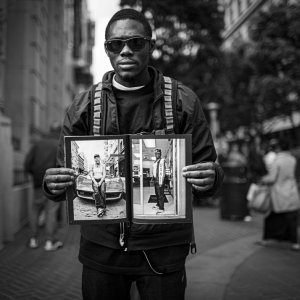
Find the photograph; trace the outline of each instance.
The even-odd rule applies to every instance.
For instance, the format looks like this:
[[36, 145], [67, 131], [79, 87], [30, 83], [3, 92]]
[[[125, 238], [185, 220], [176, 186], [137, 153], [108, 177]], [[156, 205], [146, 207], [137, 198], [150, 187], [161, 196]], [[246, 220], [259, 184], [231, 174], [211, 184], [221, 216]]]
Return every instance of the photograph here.
[[104, 221], [108, 222], [119, 221], [127, 218], [126, 206], [126, 194], [125, 171], [125, 154], [124, 139], [115, 137], [111, 138], [105, 137], [65, 137], [66, 157], [66, 166], [75, 170], [76, 174], [75, 185], [67, 191], [67, 197], [68, 215], [70, 223], [80, 223], [89, 221], [94, 222]]
[[173, 220], [190, 221], [190, 187], [187, 186], [185, 178], [182, 175], [182, 168], [189, 163], [190, 156], [188, 152], [190, 140], [190, 135], [157, 136], [131, 136], [131, 157], [132, 179], [132, 208], [133, 222], [142, 222], [146, 221], [150, 223], [157, 222], [169, 222]]

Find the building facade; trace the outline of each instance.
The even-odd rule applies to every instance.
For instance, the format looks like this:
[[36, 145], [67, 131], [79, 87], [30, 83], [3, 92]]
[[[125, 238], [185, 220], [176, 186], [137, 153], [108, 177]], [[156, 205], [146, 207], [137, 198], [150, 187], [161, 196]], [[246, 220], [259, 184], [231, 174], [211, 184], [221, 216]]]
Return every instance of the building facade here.
[[262, 6], [272, 1], [269, 0], [222, 0], [221, 3], [223, 7], [224, 11], [224, 19], [225, 29], [223, 33], [223, 48], [230, 48], [237, 42], [241, 40], [246, 41], [248, 40], [248, 33], [249, 21], [256, 12], [262, 8]]
[[[0, 225], [0, 250], [3, 240], [12, 240], [15, 232], [19, 230], [27, 221], [28, 207], [32, 198], [32, 184], [23, 167], [26, 154], [33, 143], [47, 133], [53, 124], [61, 124], [64, 113], [78, 91], [91, 85], [93, 80], [90, 70], [92, 62], [92, 50], [94, 43], [94, 22], [89, 17], [86, 0], [0, 0], [0, 142], [0, 151], [6, 159], [5, 166], [6, 174], [0, 177], [0, 190], [9, 189], [1, 196], [0, 205], [4, 206], [0, 217], [2, 221]], [[10, 203], [9, 207], [4, 203]], [[76, 52], [75, 48], [81, 50]], [[79, 64], [81, 69], [78, 71]]]

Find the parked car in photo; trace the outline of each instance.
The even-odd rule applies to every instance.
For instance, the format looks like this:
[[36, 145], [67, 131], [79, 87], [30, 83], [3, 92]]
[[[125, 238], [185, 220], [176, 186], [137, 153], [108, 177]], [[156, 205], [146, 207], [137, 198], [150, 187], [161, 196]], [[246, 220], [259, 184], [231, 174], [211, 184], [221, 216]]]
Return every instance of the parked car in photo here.
[[[125, 192], [125, 181], [120, 177], [107, 177], [105, 178], [106, 188], [106, 201], [118, 201], [125, 198], [126, 193]], [[89, 200], [94, 200], [93, 195], [92, 180], [89, 175], [79, 175], [76, 180], [76, 192], [78, 197], [83, 198]]]

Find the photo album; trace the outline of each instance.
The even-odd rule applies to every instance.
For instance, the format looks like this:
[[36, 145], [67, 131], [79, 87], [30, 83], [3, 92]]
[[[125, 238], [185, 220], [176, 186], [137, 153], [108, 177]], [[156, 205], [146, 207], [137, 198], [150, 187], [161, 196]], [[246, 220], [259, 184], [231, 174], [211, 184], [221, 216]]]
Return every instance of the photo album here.
[[69, 224], [118, 223], [122, 222], [143, 223], [171, 223], [192, 222], [191, 186], [182, 175], [183, 166], [192, 164], [191, 135], [119, 135], [115, 136], [65, 136], [65, 166], [74, 170], [76, 175], [75, 184], [67, 189], [67, 211]]

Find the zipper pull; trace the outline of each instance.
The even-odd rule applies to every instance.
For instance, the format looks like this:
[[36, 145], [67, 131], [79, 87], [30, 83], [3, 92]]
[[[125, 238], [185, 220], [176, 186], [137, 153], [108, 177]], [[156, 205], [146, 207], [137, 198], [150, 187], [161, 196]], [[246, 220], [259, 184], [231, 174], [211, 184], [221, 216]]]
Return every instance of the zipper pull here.
[[119, 242], [121, 247], [125, 246], [124, 245], [124, 233], [120, 233]]
[[127, 251], [127, 246], [125, 249], [124, 247], [125, 243], [124, 238], [125, 238], [124, 229], [124, 222], [122, 223], [120, 223], [120, 230], [119, 243], [121, 247], [124, 251]]
[[190, 250], [191, 254], [195, 254], [197, 251], [196, 243], [194, 241], [190, 243]]

